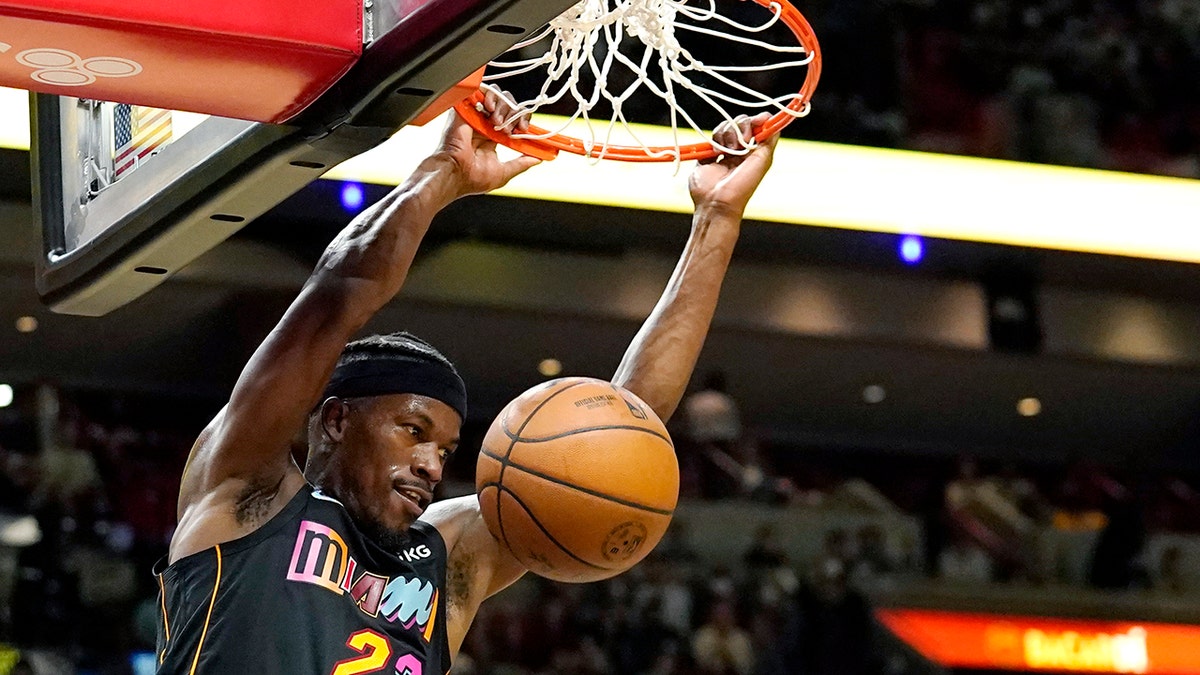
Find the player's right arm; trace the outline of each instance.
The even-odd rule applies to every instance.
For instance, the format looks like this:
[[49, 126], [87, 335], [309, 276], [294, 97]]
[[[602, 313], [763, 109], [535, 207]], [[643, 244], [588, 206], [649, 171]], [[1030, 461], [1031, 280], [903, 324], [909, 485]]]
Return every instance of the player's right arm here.
[[[246, 534], [274, 515], [305, 483], [290, 455], [290, 441], [317, 402], [345, 344], [402, 286], [419, 245], [435, 214], [459, 196], [491, 191], [538, 162], [526, 156], [500, 162], [492, 142], [479, 135], [455, 116], [448, 125], [438, 150], [420, 164], [416, 171], [390, 194], [351, 222], [330, 244], [294, 302], [248, 362], [235, 385], [229, 401], [204, 430], [193, 447], [182, 478], [178, 504], [179, 525], [171, 544], [171, 561]], [[498, 125], [505, 114], [492, 96], [484, 103], [493, 110]]]
[[[678, 406], [705, 341], [739, 234], [743, 215], [750, 199], [771, 165], [779, 135], [775, 134], [744, 155], [731, 155], [699, 161], [689, 179], [689, 190], [695, 205], [691, 233], [674, 271], [657, 304], [632, 341], [613, 378], [613, 382], [627, 388], [648, 404], [666, 422]], [[752, 118], [739, 116], [736, 127], [723, 124], [715, 133], [716, 140], [726, 147], [738, 147], [766, 123], [770, 115], [762, 113]]]

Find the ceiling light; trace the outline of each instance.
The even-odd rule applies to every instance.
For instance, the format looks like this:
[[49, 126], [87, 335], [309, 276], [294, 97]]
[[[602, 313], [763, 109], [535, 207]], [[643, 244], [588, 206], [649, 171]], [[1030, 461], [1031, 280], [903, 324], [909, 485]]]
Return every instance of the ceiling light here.
[[364, 188], [360, 183], [354, 182], [345, 182], [342, 187], [340, 193], [341, 204], [346, 211], [353, 212], [358, 212], [364, 204], [365, 198]]
[[886, 397], [886, 390], [881, 386], [876, 384], [872, 384], [865, 387], [862, 392], [863, 401], [869, 404], [877, 404], [882, 402]]
[[12, 386], [8, 384], [0, 384], [0, 409], [11, 405], [14, 399], [14, 392]]
[[25, 333], [31, 333], [38, 329], [38, 320], [34, 316], [26, 315], [17, 318], [15, 322], [15, 327], [18, 332]]
[[538, 365], [538, 372], [545, 377], [555, 377], [561, 374], [562, 370], [562, 364], [559, 360], [552, 358], [548, 358], [541, 361]]
[[1021, 416], [1028, 417], [1033, 417], [1039, 415], [1042, 409], [1042, 405], [1039, 399], [1034, 397], [1021, 398], [1017, 403], [1017, 411]]
[[903, 261], [909, 264], [915, 264], [920, 262], [924, 253], [924, 247], [921, 238], [913, 235], [906, 235], [901, 240], [899, 250], [900, 256]]

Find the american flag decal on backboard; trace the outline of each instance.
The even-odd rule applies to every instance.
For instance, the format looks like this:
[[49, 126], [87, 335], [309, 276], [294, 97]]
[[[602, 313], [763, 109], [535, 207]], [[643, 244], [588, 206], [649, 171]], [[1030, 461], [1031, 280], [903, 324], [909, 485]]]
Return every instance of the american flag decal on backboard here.
[[171, 140], [172, 132], [171, 111], [143, 106], [124, 104], [117, 104], [114, 109], [114, 177], [119, 178], [125, 173], [134, 168], [158, 149]]

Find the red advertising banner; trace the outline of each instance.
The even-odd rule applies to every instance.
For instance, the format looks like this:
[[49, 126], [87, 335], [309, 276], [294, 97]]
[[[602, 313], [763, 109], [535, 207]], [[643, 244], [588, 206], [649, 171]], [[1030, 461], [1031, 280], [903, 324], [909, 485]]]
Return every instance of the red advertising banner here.
[[875, 614], [884, 625], [927, 658], [946, 667], [1097, 673], [1140, 673], [1170, 675], [1200, 674], [1200, 626], [1146, 622], [1084, 620], [916, 609], [879, 609]]

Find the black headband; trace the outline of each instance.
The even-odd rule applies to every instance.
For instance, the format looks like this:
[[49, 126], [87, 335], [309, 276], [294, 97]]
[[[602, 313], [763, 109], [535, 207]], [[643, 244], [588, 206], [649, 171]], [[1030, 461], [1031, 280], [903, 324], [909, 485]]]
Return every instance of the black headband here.
[[374, 396], [394, 394], [416, 394], [430, 397], [445, 403], [457, 411], [462, 419], [466, 419], [467, 404], [465, 384], [457, 372], [445, 364], [434, 360], [404, 355], [389, 355], [381, 358], [366, 358], [338, 365], [325, 390], [323, 399], [333, 396], [343, 398]]

